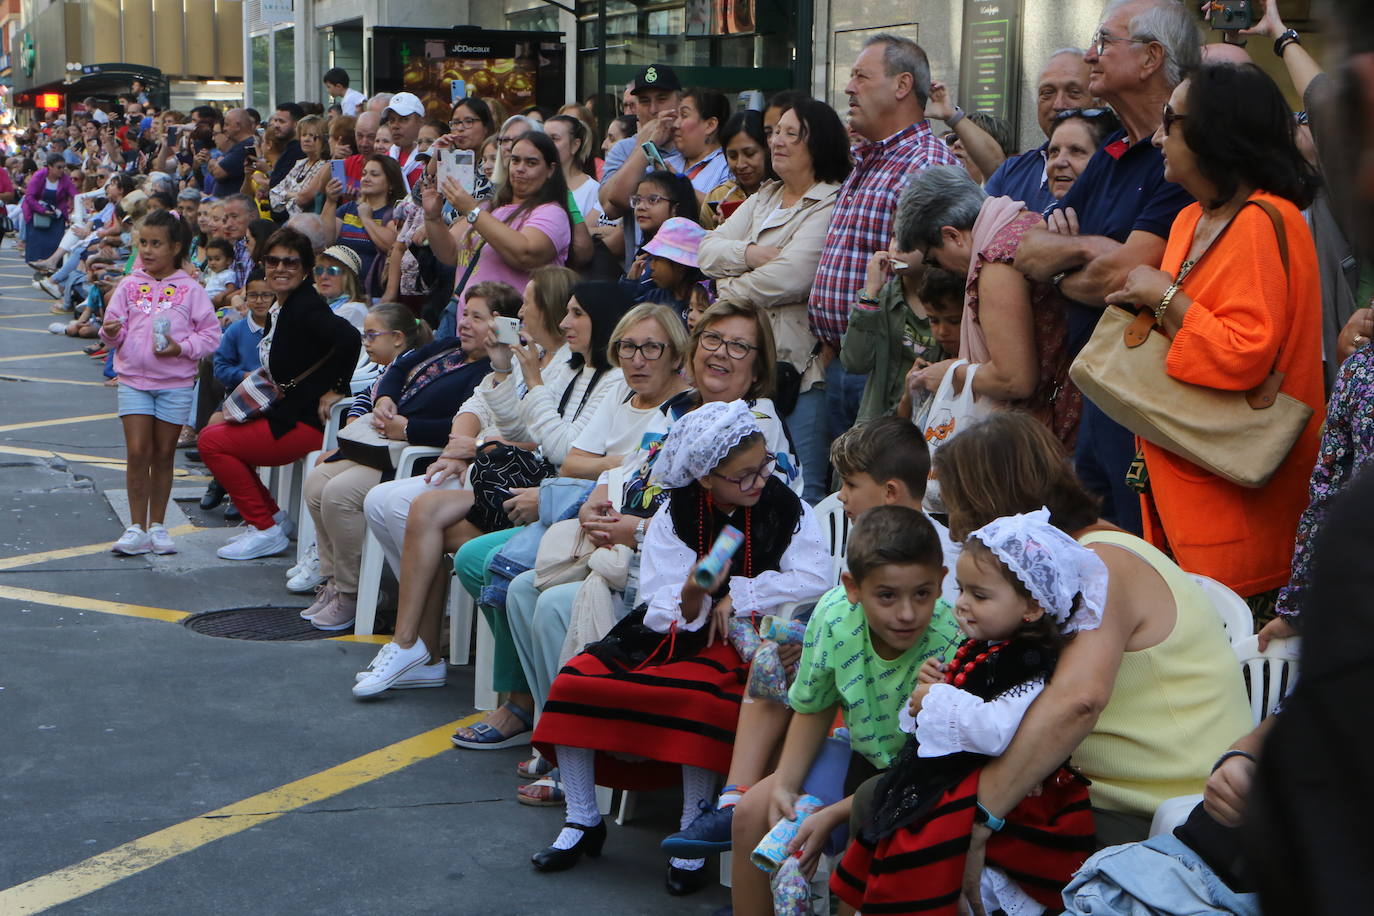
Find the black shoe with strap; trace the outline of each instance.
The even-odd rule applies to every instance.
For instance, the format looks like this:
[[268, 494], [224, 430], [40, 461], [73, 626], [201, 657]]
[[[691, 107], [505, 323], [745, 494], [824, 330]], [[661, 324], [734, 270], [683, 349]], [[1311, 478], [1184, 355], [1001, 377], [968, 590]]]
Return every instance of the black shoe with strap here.
[[669, 894], [675, 896], [685, 896], [699, 891], [709, 883], [710, 871], [705, 864], [700, 868], [692, 870], [679, 868], [669, 864], [666, 879], [666, 888]]
[[582, 835], [571, 848], [561, 849], [551, 846], [533, 855], [531, 860], [537, 871], [553, 872], [566, 870], [576, 865], [584, 854], [592, 858], [599, 858], [607, 835], [606, 825], [604, 819], [593, 827], [568, 822], [563, 827], [580, 831]]

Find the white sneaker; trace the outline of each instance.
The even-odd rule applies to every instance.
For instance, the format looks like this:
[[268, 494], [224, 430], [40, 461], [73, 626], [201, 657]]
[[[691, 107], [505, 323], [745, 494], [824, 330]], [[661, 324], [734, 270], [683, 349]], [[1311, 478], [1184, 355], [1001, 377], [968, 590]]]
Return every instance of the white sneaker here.
[[38, 288], [51, 296], [55, 299], [59, 300], [63, 300], [63, 292], [62, 288], [49, 278], [45, 278], [35, 284]]
[[147, 532], [139, 524], [132, 524], [126, 528], [123, 534], [111, 548], [112, 552], [120, 555], [129, 556], [146, 554], [152, 550], [152, 542]]
[[149, 526], [148, 532], [152, 553], [160, 555], [167, 555], [176, 553], [177, 549], [170, 534], [163, 524], [155, 523]]
[[256, 533], [258, 529], [249, 523], [245, 522], [231, 529], [235, 532], [226, 540], [226, 544], [232, 544], [252, 534]]
[[[432, 664], [420, 665], [412, 669], [398, 679], [391, 685], [391, 689], [409, 689], [433, 687], [443, 687], [446, 682], [447, 662], [442, 659]], [[371, 668], [355, 673], [355, 681], [360, 682], [371, 675]]]
[[355, 697], [364, 698], [374, 696], [394, 686], [399, 679], [414, 669], [427, 665], [429, 652], [422, 639], [418, 639], [410, 649], [403, 649], [394, 642], [388, 642], [378, 653], [367, 668], [367, 676], [353, 686], [352, 691]]
[[284, 535], [289, 539], [295, 538], [297, 528], [296, 524], [290, 517], [286, 510], [279, 510], [273, 515], [273, 520], [276, 525], [281, 528]]
[[216, 552], [219, 557], [228, 560], [249, 560], [276, 555], [285, 552], [289, 547], [289, 541], [279, 526], [275, 525], [264, 530], [253, 530], [246, 535], [225, 545]]
[[289, 571], [289, 578], [287, 584], [288, 591], [299, 594], [310, 592], [319, 586], [324, 581], [324, 577], [320, 574], [317, 547], [311, 546], [304, 559]]
[[66, 333], [67, 323], [61, 322], [54, 322], [48, 326], [49, 332], [56, 335], [62, 335]]

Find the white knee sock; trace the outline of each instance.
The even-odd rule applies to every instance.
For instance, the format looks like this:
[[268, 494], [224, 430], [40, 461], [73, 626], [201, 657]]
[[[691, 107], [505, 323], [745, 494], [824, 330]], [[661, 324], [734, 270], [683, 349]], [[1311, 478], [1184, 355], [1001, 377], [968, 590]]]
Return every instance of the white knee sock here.
[[[683, 805], [680, 826], [685, 829], [701, 814], [700, 804], [705, 801], [709, 801], [715, 792], [718, 776], [715, 772], [698, 767], [683, 764], [682, 768], [683, 790]], [[674, 867], [687, 870], [694, 870], [704, 867], [705, 859], [687, 859], [672, 857], [669, 863]]]
[[[591, 827], [602, 821], [597, 805], [594, 767], [595, 751], [561, 745], [556, 747], [559, 772], [566, 800], [566, 822]], [[583, 835], [582, 831], [565, 827], [553, 844], [554, 848], [567, 849], [576, 844]]]

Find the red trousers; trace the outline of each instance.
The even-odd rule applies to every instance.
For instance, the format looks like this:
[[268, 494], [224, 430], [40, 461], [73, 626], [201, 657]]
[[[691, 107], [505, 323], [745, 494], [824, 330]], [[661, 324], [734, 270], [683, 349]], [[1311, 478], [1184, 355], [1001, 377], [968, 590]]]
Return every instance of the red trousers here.
[[293, 463], [322, 446], [322, 430], [300, 422], [282, 438], [274, 438], [266, 419], [259, 418], [243, 424], [217, 423], [202, 430], [197, 443], [202, 457], [214, 477], [226, 491], [245, 520], [262, 531], [276, 524], [273, 517], [280, 509], [257, 474], [255, 468], [281, 466]]

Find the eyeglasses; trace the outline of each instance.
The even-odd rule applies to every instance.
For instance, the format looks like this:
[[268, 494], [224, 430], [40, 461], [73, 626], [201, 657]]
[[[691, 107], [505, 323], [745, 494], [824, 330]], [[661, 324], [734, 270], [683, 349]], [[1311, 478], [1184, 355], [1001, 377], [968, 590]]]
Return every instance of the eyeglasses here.
[[739, 340], [727, 340], [716, 332], [708, 331], [701, 334], [698, 339], [699, 344], [709, 352], [718, 352], [723, 346], [728, 357], [735, 360], [742, 360], [748, 357], [749, 353], [762, 348]]
[[777, 464], [776, 456], [771, 453], [767, 453], [763, 464], [754, 470], [736, 477], [731, 477], [712, 471], [712, 475], [735, 485], [744, 491], [750, 491], [763, 486], [775, 471]]
[[296, 256], [281, 257], [272, 255], [268, 255], [263, 258], [263, 265], [270, 269], [275, 269], [283, 267], [293, 270], [301, 267], [302, 262], [300, 257]]
[[648, 195], [634, 195], [629, 198], [629, 202], [632, 208], [638, 208], [642, 204], [646, 206], [655, 206], [660, 203], [670, 201], [667, 197], [655, 194]]
[[628, 340], [616, 340], [614, 344], [618, 357], [622, 360], [632, 360], [636, 354], [641, 353], [646, 361], [654, 361], [660, 359], [667, 347], [663, 342], [649, 340], [641, 345]]
[[1163, 108], [1162, 125], [1163, 132], [1166, 137], [1170, 134], [1171, 126], [1176, 122], [1187, 119], [1187, 115], [1181, 115], [1174, 112], [1170, 105], [1166, 103]]
[[260, 291], [258, 292], [250, 292], [245, 294], [245, 301], [275, 299], [275, 294], [269, 291]]
[[1096, 56], [1102, 56], [1108, 44], [1121, 42], [1134, 43], [1150, 43], [1153, 39], [1140, 39], [1124, 37], [1112, 37], [1099, 29], [1090, 41], [1089, 46]]
[[1110, 109], [1102, 108], [1071, 108], [1055, 112], [1052, 116], [1052, 122], [1056, 123], [1067, 119], [1077, 117], [1094, 120], [1113, 113]]
[[398, 331], [391, 330], [387, 331], [366, 331], [361, 335], [364, 340], [368, 342], [373, 342], [382, 337], [395, 333], [401, 333]]
[[519, 138], [517, 137], [502, 137], [498, 139], [498, 145], [503, 148], [510, 149]]
[[338, 265], [317, 265], [314, 269], [314, 275], [317, 277], [326, 276], [338, 276], [342, 274], [344, 269]]
[[481, 119], [470, 117], [456, 118], [450, 120], [449, 125], [452, 128], [470, 128], [475, 125], [481, 123]]

